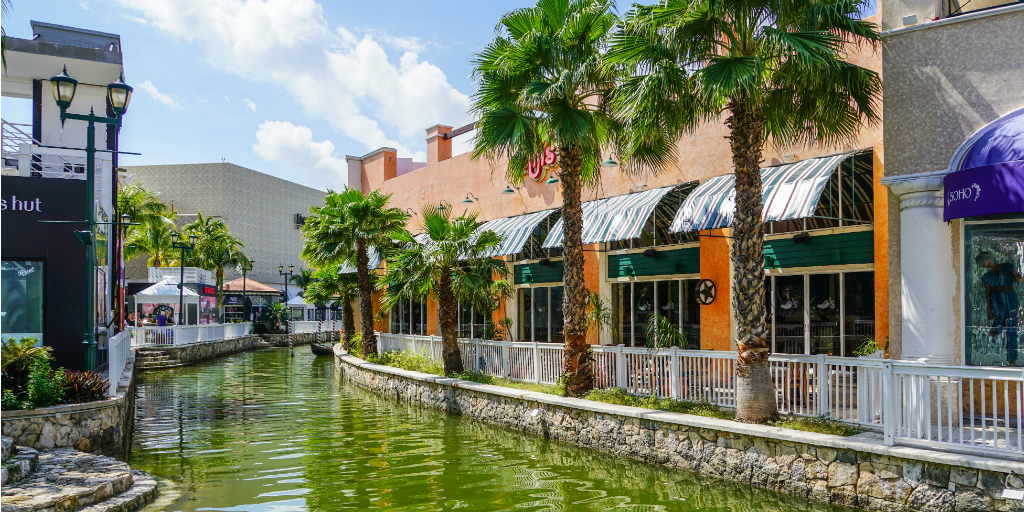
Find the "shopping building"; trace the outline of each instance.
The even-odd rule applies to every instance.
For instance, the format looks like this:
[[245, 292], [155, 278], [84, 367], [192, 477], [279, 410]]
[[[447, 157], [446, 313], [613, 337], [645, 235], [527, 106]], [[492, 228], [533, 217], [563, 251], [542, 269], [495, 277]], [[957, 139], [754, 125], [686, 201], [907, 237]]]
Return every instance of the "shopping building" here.
[[[177, 212], [179, 228], [195, 220], [198, 213], [222, 219], [230, 226], [231, 234], [243, 240], [245, 254], [254, 261], [253, 269], [247, 273], [249, 278], [266, 284], [284, 287], [283, 278], [278, 272], [278, 266], [294, 265], [297, 270], [306, 267], [299, 256], [302, 248], [302, 235], [300, 229], [312, 206], [322, 204], [325, 192], [229, 163], [133, 166], [125, 168], [128, 175], [134, 175], [131, 182], [158, 193], [160, 200]], [[146, 278], [145, 258], [140, 258], [127, 265], [129, 278]], [[236, 268], [226, 268], [225, 279], [230, 280], [243, 276]], [[292, 286], [290, 291], [297, 292], [297, 288]]]
[[1024, 131], [1024, 40], [1024, 4], [1002, 0], [908, 0], [888, 6], [884, 13], [888, 44], [884, 54], [885, 97], [884, 102], [886, 165], [883, 183], [890, 190], [889, 253], [893, 278], [890, 296], [890, 322], [902, 342], [902, 357], [944, 364], [981, 365], [1020, 365], [1020, 330], [1022, 287], [1020, 276], [1024, 271]]
[[[75, 231], [85, 232], [88, 213], [86, 166], [87, 123], [76, 119], [61, 123], [59, 108], [53, 96], [50, 79], [64, 70], [79, 82], [68, 113], [114, 116], [106, 86], [123, 76], [121, 40], [119, 35], [32, 21], [33, 39], [6, 37], [6, 67], [2, 73], [2, 96], [26, 103], [31, 116], [23, 119], [4, 118], [2, 124], [2, 226], [2, 313], [0, 338], [32, 337], [53, 348], [56, 365], [75, 370], [84, 368], [83, 336], [94, 324], [99, 349], [105, 348], [105, 336], [111, 321], [111, 299], [119, 269], [117, 258], [108, 258], [114, 248], [109, 224], [99, 224], [90, 240], [95, 250], [95, 266], [89, 269], [86, 248]], [[115, 217], [112, 202], [116, 187], [116, 154], [101, 152], [95, 154], [95, 217], [98, 222], [111, 222]], [[97, 149], [116, 150], [117, 130], [112, 124], [97, 124], [95, 139]], [[130, 112], [124, 117], [124, 129], [130, 129], [132, 118]], [[92, 293], [95, 309], [91, 312], [85, 304]], [[87, 281], [91, 271], [96, 285], [91, 289]]]

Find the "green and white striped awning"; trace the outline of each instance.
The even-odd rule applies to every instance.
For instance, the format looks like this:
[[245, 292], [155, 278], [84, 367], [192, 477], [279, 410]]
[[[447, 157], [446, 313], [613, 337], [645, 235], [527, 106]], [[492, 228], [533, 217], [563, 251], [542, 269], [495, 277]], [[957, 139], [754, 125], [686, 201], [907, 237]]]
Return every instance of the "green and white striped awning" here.
[[[818, 158], [761, 169], [763, 212], [763, 222], [773, 222], [803, 218], [813, 216], [821, 194], [836, 168], [855, 153], [854, 152]], [[677, 213], [670, 228], [670, 232], [689, 232], [724, 228], [732, 225], [735, 211], [735, 176], [731, 174], [713, 178], [698, 186], [687, 198]]]
[[474, 241], [483, 232], [489, 230], [493, 231], [502, 237], [502, 242], [485, 253], [484, 257], [496, 257], [516, 254], [522, 251], [524, 246], [538, 225], [557, 210], [551, 209], [518, 216], [496, 219], [481, 224], [474, 233]]
[[[661, 199], [677, 186], [665, 187], [583, 203], [583, 223], [582, 244], [590, 244], [630, 239], [639, 237], [644, 225]], [[563, 219], [558, 219], [541, 247], [550, 248], [561, 246], [563, 239]]]
[[[367, 268], [372, 271], [380, 267], [381, 261], [380, 253], [373, 247], [368, 247], [367, 251], [368, 261]], [[350, 274], [358, 272], [356, 266], [345, 263], [339, 267], [338, 274]]]

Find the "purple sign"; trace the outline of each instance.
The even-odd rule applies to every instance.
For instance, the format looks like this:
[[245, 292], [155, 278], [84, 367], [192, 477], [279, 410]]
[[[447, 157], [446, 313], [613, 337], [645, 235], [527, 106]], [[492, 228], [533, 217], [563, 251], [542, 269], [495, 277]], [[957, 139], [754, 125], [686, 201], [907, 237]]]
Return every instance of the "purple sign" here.
[[944, 179], [944, 221], [973, 216], [1024, 212], [1024, 160], [1015, 161], [977, 167], [948, 174]]

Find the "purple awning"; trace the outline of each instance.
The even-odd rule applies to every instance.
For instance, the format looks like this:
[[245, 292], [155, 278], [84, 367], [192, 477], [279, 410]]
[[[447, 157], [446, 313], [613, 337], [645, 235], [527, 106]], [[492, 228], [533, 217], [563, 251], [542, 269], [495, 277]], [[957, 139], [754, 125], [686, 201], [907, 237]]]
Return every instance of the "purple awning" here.
[[949, 167], [950, 173], [944, 177], [944, 220], [976, 216], [1024, 212], [1024, 108], [1020, 108], [1005, 115], [983, 127], [965, 141], [954, 154]]
[[1024, 159], [970, 168], [948, 174], [944, 177], [945, 201], [944, 220], [975, 216], [1024, 212]]

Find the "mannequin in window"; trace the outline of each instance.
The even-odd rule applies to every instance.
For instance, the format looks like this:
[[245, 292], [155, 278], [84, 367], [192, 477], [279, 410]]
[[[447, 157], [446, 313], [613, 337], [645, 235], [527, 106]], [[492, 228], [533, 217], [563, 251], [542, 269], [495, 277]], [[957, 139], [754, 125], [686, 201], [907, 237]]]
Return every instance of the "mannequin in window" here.
[[977, 265], [988, 270], [981, 278], [985, 285], [988, 319], [993, 322], [988, 336], [995, 337], [1005, 330], [1007, 350], [1007, 361], [1010, 366], [1016, 366], [1018, 347], [1018, 316], [1019, 302], [1017, 293], [1014, 289], [1014, 283], [1022, 282], [1022, 276], [1011, 263], [998, 263], [991, 252], [983, 251], [977, 255], [975, 260]]

